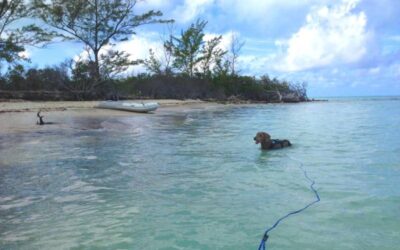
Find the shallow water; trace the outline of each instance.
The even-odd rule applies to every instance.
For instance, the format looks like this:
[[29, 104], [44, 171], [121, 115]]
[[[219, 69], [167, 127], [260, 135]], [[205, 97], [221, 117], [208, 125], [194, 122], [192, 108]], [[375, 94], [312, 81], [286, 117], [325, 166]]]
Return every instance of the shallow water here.
[[[270, 235], [267, 249], [398, 249], [400, 242], [400, 98], [366, 98], [344, 99], [338, 98], [325, 102], [279, 105], [256, 105], [224, 108], [217, 110], [195, 110], [185, 113], [113, 118], [87, 130], [65, 129], [0, 136], [0, 249], [257, 249], [264, 230], [289, 211], [300, 208], [315, 199], [294, 158], [303, 163], [320, 194], [321, 201], [307, 210], [284, 221]], [[256, 131], [266, 130], [275, 138], [286, 138], [291, 140], [293, 147], [282, 150], [262, 152], [252, 140]]]

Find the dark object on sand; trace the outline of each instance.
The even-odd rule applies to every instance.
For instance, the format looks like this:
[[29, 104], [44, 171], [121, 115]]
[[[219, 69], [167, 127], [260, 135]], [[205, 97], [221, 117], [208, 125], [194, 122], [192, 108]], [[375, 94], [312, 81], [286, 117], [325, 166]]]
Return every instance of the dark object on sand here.
[[255, 143], [257, 144], [261, 143], [261, 149], [263, 150], [278, 149], [291, 146], [292, 145], [289, 140], [283, 139], [285, 140], [271, 139], [271, 138], [269, 134], [265, 132], [258, 132], [254, 138]]
[[37, 121], [37, 125], [46, 125], [55, 124], [52, 122], [44, 122], [43, 117], [45, 117], [40, 115], [41, 111], [40, 109], [37, 114], [37, 116], [39, 119], [39, 121]]

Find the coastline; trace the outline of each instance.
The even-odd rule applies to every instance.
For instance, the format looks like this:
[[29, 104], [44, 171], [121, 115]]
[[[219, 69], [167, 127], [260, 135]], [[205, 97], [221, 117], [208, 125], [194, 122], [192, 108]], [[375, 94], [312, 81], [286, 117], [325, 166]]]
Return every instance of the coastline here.
[[[18, 133], [55, 130], [60, 129], [79, 129], [86, 130], [101, 127], [108, 120], [115, 118], [148, 118], [149, 114], [138, 113], [115, 110], [95, 108], [100, 101], [59, 101], [41, 102], [21, 101], [6, 101], [0, 102], [0, 135]], [[157, 102], [161, 105], [155, 112], [150, 114], [150, 116], [159, 116], [180, 113], [185, 113], [195, 109], [200, 110], [210, 109], [223, 107], [228, 105], [215, 102], [188, 99], [187, 100], [161, 99], [159, 100], [129, 100], [132, 101]], [[44, 121], [54, 123], [48, 125], [40, 126], [36, 125], [37, 119], [36, 113], [40, 110], [44, 117]]]
[[[5, 101], [0, 101], [0, 113], [17, 112], [36, 112], [40, 110], [45, 111], [63, 111], [69, 109], [92, 109], [96, 107], [101, 101], [35, 101], [13, 100], [7, 100]], [[186, 100], [164, 99], [159, 100], [128, 100], [135, 102], [135, 101], [140, 102], [142, 101], [147, 102], [158, 102], [161, 107], [165, 107], [194, 104], [207, 103], [203, 101], [190, 99]]]
[[[201, 110], [218, 109], [224, 107], [243, 105], [272, 104], [280, 104], [278, 103], [252, 102], [246, 101], [231, 100], [223, 102], [215, 100], [206, 101], [195, 99], [177, 100], [179, 99], [132, 99], [125, 101], [142, 102], [157, 102], [161, 105], [155, 112], [148, 114], [96, 108], [101, 101], [35, 101], [13, 100], [0, 100], [0, 135], [4, 135], [18, 133], [64, 129], [83, 129], [83, 130], [102, 127], [104, 122], [114, 118], [127, 118], [132, 119], [142, 117], [139, 119], [146, 119], [152, 116], [158, 116], [182, 114], [195, 110]], [[39, 127], [36, 123], [38, 119], [36, 115], [39, 110], [44, 117], [44, 121], [53, 123]], [[313, 102], [318, 100], [309, 100]]]

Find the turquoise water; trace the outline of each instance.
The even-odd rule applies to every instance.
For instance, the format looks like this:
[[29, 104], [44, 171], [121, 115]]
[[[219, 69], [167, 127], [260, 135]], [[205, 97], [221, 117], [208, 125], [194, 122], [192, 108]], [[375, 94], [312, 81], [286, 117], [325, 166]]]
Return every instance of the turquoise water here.
[[[14, 135], [0, 134], [0, 249], [253, 249], [257, 249], [264, 230], [289, 211], [301, 208], [314, 199], [308, 183], [299, 169], [297, 159], [303, 163], [321, 196], [321, 201], [304, 212], [287, 219], [270, 234], [267, 249], [400, 249], [400, 98], [369, 98], [343, 99], [339, 98], [325, 102], [279, 105], [255, 105], [155, 115], [111, 118], [104, 120], [92, 119], [90, 129], [54, 129]], [[291, 140], [293, 147], [276, 151], [262, 152], [252, 140], [256, 132], [266, 130], [275, 138], [286, 138]], [[75, 122], [85, 123], [84, 118]]]

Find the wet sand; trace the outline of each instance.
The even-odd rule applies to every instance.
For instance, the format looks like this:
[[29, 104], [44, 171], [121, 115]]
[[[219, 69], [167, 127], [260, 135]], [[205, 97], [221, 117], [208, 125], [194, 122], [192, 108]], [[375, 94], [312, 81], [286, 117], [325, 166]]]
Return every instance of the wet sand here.
[[[209, 109], [221, 107], [226, 105], [210, 102], [206, 102], [198, 100], [145, 100], [145, 102], [158, 102], [161, 107], [151, 114], [145, 114], [122, 111], [96, 108], [98, 101], [82, 101], [60, 102], [34, 102], [22, 101], [0, 102], [0, 134], [4, 134], [34, 131], [44, 131], [56, 129], [67, 129], [79, 127], [81, 129], [89, 129], [98, 128], [105, 121], [113, 118], [122, 117], [143, 117], [151, 115], [164, 115], [188, 112], [195, 109]], [[41, 110], [41, 115], [44, 115], [44, 121], [54, 123], [48, 125], [40, 126], [36, 125], [37, 119], [36, 113]]]

